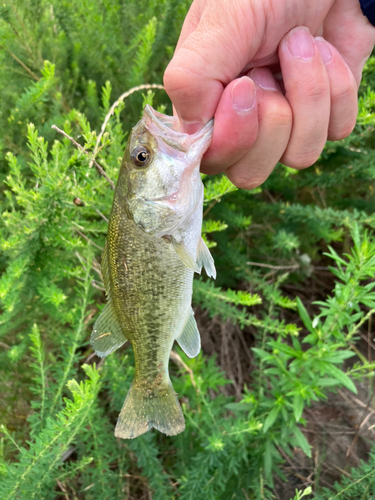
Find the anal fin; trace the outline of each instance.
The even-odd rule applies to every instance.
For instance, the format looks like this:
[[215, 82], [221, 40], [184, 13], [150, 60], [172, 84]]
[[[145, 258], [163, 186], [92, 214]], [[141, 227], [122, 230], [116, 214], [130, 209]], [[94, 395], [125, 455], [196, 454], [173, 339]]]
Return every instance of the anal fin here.
[[176, 340], [188, 357], [193, 358], [197, 356], [199, 352], [201, 347], [201, 343], [200, 336], [196, 322], [194, 316], [194, 311], [191, 309], [190, 313], [184, 326], [182, 332]]
[[97, 320], [94, 325], [90, 341], [97, 355], [101, 357], [107, 356], [123, 345], [127, 340], [126, 336], [124, 335], [116, 317], [111, 300], [109, 300], [98, 319]]

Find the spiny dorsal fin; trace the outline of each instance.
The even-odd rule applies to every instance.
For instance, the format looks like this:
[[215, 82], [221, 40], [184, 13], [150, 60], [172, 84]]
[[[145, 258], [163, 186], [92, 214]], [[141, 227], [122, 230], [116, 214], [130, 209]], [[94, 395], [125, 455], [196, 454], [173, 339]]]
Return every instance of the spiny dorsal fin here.
[[195, 261], [194, 257], [192, 255], [186, 247], [183, 242], [179, 242], [173, 237], [171, 237], [171, 241], [174, 248], [174, 249], [182, 262], [189, 268], [191, 269], [195, 272], [199, 274], [201, 270]]
[[198, 251], [197, 264], [199, 268], [204, 267], [208, 276], [216, 280], [216, 271], [213, 258], [206, 244], [202, 238], [201, 238], [198, 245]]
[[97, 320], [94, 325], [90, 341], [97, 355], [101, 357], [107, 356], [123, 345], [128, 340], [123, 333], [116, 317], [111, 301], [109, 300], [98, 319]]
[[191, 311], [184, 326], [182, 332], [176, 340], [180, 346], [189, 357], [193, 358], [197, 356], [200, 350], [201, 346], [200, 336], [196, 322], [194, 316], [194, 312], [191, 308]]

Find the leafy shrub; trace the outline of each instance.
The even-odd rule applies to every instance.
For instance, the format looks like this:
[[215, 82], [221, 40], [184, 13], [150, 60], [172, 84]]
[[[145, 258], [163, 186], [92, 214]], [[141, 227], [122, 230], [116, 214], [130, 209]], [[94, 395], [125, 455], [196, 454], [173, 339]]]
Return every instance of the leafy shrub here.
[[[239, 191], [223, 176], [205, 177], [204, 236], [212, 250], [218, 269], [218, 282], [195, 279], [194, 305], [255, 335], [255, 346], [251, 352], [251, 375], [240, 400], [231, 395], [231, 383], [214, 360], [201, 354], [190, 361], [180, 350], [172, 354], [173, 384], [181, 399], [186, 420], [186, 432], [172, 439], [152, 431], [132, 441], [117, 441], [113, 435], [114, 424], [133, 375], [132, 351], [124, 348], [94, 366], [89, 341], [90, 329], [105, 301], [98, 262], [105, 239], [112, 198], [111, 181], [115, 181], [129, 130], [137, 122], [144, 102], [171, 110], [161, 90], [136, 92], [117, 102], [111, 115], [111, 107], [118, 97], [135, 85], [161, 82], [162, 72], [172, 52], [188, 2], [116, 0], [101, 2], [18, 2], [3, 4], [0, 24], [1, 52], [0, 89], [4, 104], [0, 110], [2, 197], [0, 300], [2, 309], [0, 320], [0, 371], [3, 387], [0, 410], [3, 423], [0, 462], [0, 495], [2, 499], [54, 498], [63, 492], [84, 499], [138, 498], [150, 491], [154, 499], [177, 498], [182, 499], [273, 498], [274, 476], [283, 477], [283, 456], [291, 457], [296, 446], [310, 456], [310, 445], [304, 434], [304, 409], [342, 386], [356, 392], [355, 381], [371, 375], [375, 365], [359, 354], [354, 344], [359, 331], [375, 312], [374, 275], [375, 268], [374, 197], [375, 158], [372, 137], [375, 122], [373, 90], [366, 84], [374, 79], [374, 59], [369, 60], [361, 93], [359, 121], [355, 131], [347, 140], [328, 145], [316, 165], [311, 170], [297, 172], [280, 165], [264, 186], [250, 192]], [[321, 263], [329, 262], [332, 290], [312, 306], [286, 292], [285, 284], [308, 283]], [[358, 472], [357, 488], [371, 488], [366, 464]]]

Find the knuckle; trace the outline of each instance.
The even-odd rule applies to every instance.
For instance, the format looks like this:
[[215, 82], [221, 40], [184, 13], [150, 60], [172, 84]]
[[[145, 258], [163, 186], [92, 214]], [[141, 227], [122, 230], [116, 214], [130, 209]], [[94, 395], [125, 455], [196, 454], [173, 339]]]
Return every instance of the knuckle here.
[[[280, 161], [285, 165], [298, 170], [305, 169], [313, 165], [319, 158], [327, 140], [328, 124], [324, 124], [325, 120], [317, 124], [312, 128], [306, 128], [298, 131], [288, 145]], [[322, 130], [323, 126], [326, 131], [324, 134]]]
[[352, 103], [357, 101], [357, 91], [355, 82], [353, 77], [353, 81], [344, 85], [340, 88], [333, 92], [331, 99], [333, 105], [340, 105], [343, 103]]
[[238, 188], [246, 190], [251, 190], [257, 188], [265, 181], [259, 182], [252, 180], [250, 181], [249, 179], [248, 181], [244, 180], [240, 180], [234, 183]]
[[181, 68], [176, 67], [169, 65], [166, 69], [164, 75], [163, 81], [165, 89], [168, 95], [172, 95], [178, 92], [183, 92], [188, 90], [188, 82], [186, 76], [186, 72]]
[[344, 124], [346, 125], [337, 126], [333, 126], [329, 128], [328, 135], [328, 140], [333, 141], [337, 141], [345, 138], [349, 136], [352, 132], [355, 126], [356, 122], [356, 120], [351, 120], [351, 122]]
[[263, 121], [270, 124], [275, 127], [283, 126], [291, 124], [293, 116], [291, 107], [287, 100], [283, 96], [281, 100], [276, 94], [267, 95], [268, 99], [261, 100], [260, 98], [259, 102], [260, 110], [261, 110], [259, 115]]
[[204, 174], [211, 175], [215, 175], [219, 174], [223, 172], [227, 166], [223, 164], [216, 160], [212, 160], [203, 158], [201, 165], [200, 171]]
[[276, 106], [270, 109], [268, 115], [268, 120], [272, 123], [274, 127], [279, 127], [290, 126], [292, 122], [292, 111], [289, 105], [285, 105], [281, 106]]
[[331, 102], [331, 121], [328, 132], [328, 139], [335, 141], [340, 140], [348, 136], [353, 130], [355, 126], [358, 109], [357, 94], [354, 78], [351, 84], [347, 84], [332, 95]]
[[291, 154], [285, 153], [280, 161], [285, 165], [294, 169], [299, 170], [305, 169], [312, 166], [319, 158], [320, 154], [314, 153], [295, 154]]
[[227, 172], [227, 176], [232, 183], [237, 187], [241, 189], [250, 190], [254, 189], [258, 187], [264, 183], [267, 177], [260, 176], [256, 176], [252, 175], [250, 171], [241, 172], [232, 171]]
[[163, 81], [165, 89], [168, 95], [173, 97], [177, 96], [183, 100], [185, 98], [194, 98], [194, 97], [202, 94], [202, 88], [204, 84], [204, 78], [200, 73], [189, 67], [184, 59], [179, 58], [179, 60], [172, 60], [165, 71]]
[[315, 103], [320, 102], [329, 98], [330, 92], [329, 86], [327, 82], [317, 82], [315, 79], [304, 84], [299, 85], [298, 88], [293, 89], [293, 93], [295, 94], [297, 103], [299, 104], [306, 105], [306, 102]]

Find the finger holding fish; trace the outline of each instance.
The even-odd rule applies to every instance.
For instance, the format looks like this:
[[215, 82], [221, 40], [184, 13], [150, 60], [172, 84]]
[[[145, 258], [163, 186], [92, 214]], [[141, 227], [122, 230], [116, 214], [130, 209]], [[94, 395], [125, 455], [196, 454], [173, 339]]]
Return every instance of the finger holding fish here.
[[268, 68], [255, 68], [250, 73], [251, 78], [255, 81], [258, 104], [258, 112], [259, 126], [256, 141], [246, 154], [238, 161], [231, 165], [225, 172], [227, 176], [236, 186], [246, 189], [254, 189], [263, 183], [271, 173], [285, 150], [288, 144], [292, 127], [292, 112], [290, 107], [271, 72]]
[[211, 144], [204, 156], [201, 169], [203, 173], [212, 174], [220, 173], [238, 161], [251, 149], [257, 138], [258, 134], [258, 101], [256, 87], [252, 79], [248, 76], [244, 76], [233, 81], [225, 88], [215, 113], [213, 137]]

